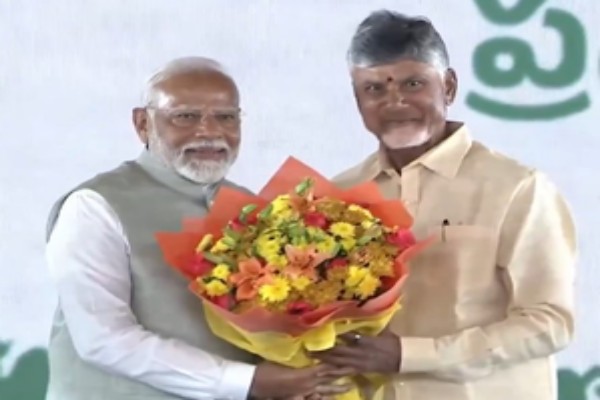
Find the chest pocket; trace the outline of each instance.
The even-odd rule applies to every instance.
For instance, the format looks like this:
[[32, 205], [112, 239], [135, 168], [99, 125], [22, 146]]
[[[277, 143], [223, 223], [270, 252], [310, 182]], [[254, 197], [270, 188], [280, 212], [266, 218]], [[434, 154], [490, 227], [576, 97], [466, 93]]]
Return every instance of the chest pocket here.
[[472, 313], [474, 309], [486, 308], [488, 304], [497, 301], [499, 289], [496, 266], [496, 235], [493, 230], [484, 226], [470, 225], [445, 226], [442, 230], [439, 225], [428, 230], [434, 241], [429, 247], [411, 261], [409, 269], [409, 276], [405, 288], [404, 309], [394, 321], [400, 332], [407, 335], [428, 336], [445, 335], [470, 325], [482, 314], [478, 311]]
[[477, 285], [483, 278], [487, 278], [494, 273], [496, 266], [497, 236], [493, 229], [480, 225], [447, 225], [430, 229], [429, 234], [434, 238], [434, 242], [428, 250], [424, 252], [424, 257], [432, 268], [441, 273], [440, 278], [451, 279], [447, 284], [451, 282]]
[[413, 282], [424, 288], [439, 288], [441, 292], [448, 292], [456, 300], [463, 293], [488, 287], [495, 278], [496, 268], [497, 235], [493, 229], [480, 225], [450, 225], [446, 226], [439, 226], [429, 229], [429, 236], [433, 237], [434, 243], [416, 259], [411, 271]]

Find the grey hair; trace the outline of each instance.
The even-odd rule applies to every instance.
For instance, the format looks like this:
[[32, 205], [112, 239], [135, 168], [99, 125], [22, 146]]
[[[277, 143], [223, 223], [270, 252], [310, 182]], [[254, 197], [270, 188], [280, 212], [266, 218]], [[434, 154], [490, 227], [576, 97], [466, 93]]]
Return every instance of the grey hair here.
[[372, 13], [360, 23], [352, 39], [347, 55], [347, 60], [350, 67], [369, 67], [391, 63], [403, 59], [409, 59], [429, 64], [443, 71], [449, 68], [449, 58], [446, 46], [440, 35], [429, 20], [423, 17], [411, 17], [395, 12], [387, 10], [380, 10]]
[[147, 80], [142, 97], [142, 101], [144, 105], [148, 106], [152, 104], [155, 98], [155, 91], [158, 84], [167, 80], [175, 76], [189, 73], [207, 71], [217, 71], [229, 77], [229, 75], [223, 66], [213, 59], [202, 57], [183, 57], [171, 61], [162, 67]]

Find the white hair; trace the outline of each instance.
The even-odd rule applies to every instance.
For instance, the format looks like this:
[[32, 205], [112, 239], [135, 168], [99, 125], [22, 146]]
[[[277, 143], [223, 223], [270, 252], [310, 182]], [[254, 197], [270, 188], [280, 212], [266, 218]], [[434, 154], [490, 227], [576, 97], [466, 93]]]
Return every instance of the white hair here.
[[[196, 139], [179, 148], [171, 147], [159, 134], [155, 126], [149, 128], [147, 149], [167, 167], [172, 169], [185, 178], [194, 182], [202, 184], [210, 184], [215, 183], [223, 179], [237, 158], [239, 149], [232, 149], [224, 139]], [[158, 96], [157, 86], [162, 82], [179, 75], [199, 72], [217, 72], [231, 78], [222, 65], [214, 60], [202, 57], [187, 57], [174, 60], [168, 63], [148, 79], [142, 100], [145, 107], [152, 106]], [[209, 149], [226, 152], [226, 157], [222, 160], [199, 160], [186, 157], [187, 150]]]
[[142, 97], [142, 104], [147, 106], [152, 104], [156, 97], [156, 88], [158, 84], [178, 75], [196, 72], [214, 71], [219, 72], [227, 76], [230, 76], [224, 67], [218, 62], [212, 59], [203, 57], [183, 57], [171, 61], [162, 67], [149, 78], [146, 82], [145, 88]]

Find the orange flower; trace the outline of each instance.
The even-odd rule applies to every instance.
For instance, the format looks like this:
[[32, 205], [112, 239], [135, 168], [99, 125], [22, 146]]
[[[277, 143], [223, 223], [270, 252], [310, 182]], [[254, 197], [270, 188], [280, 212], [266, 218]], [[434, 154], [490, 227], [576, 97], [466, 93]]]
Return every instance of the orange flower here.
[[316, 280], [317, 276], [316, 267], [331, 257], [331, 255], [318, 252], [314, 245], [303, 248], [295, 247], [291, 245], [286, 245], [284, 250], [289, 261], [288, 265], [284, 268], [284, 273], [293, 279], [303, 276], [307, 277], [312, 280]]
[[255, 258], [251, 258], [239, 262], [239, 272], [231, 275], [229, 279], [237, 288], [236, 295], [236, 300], [249, 300], [255, 297], [260, 286], [271, 281], [272, 279], [272, 270], [268, 267], [263, 265]]

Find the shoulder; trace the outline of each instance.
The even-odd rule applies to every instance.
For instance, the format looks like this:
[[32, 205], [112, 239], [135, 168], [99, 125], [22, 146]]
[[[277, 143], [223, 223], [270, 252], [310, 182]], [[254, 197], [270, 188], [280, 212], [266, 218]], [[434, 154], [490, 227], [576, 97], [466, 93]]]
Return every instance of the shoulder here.
[[491, 185], [492, 189], [500, 196], [505, 196], [509, 199], [511, 208], [527, 209], [534, 213], [536, 208], [548, 210], [558, 208], [561, 213], [569, 214], [567, 202], [559, 191], [557, 186], [546, 173], [538, 169], [520, 162], [499, 152], [490, 149], [478, 142], [474, 142], [471, 150], [465, 159], [463, 178], [473, 179], [484, 185]]
[[230, 187], [231, 188], [247, 194], [254, 195], [254, 193], [249, 189], [244, 186], [238, 184], [228, 180], [224, 180], [222, 184], [222, 186]]
[[65, 195], [61, 208], [62, 212], [69, 212], [76, 213], [83, 216], [87, 215], [91, 213], [96, 214], [109, 214], [113, 217], [114, 213], [106, 199], [98, 192], [92, 189], [86, 188], [79, 188]]
[[506, 187], [516, 188], [520, 186], [524, 183], [537, 178], [544, 178], [543, 174], [534, 168], [502, 153], [494, 150], [477, 141], [473, 141], [471, 148], [464, 159], [458, 175], [466, 178], [484, 181], [492, 183], [500, 189]]
[[79, 235], [73, 236], [76, 232], [91, 236], [99, 232], [117, 232], [122, 235], [122, 229], [120, 221], [116, 213], [100, 193], [90, 189], [85, 188], [72, 191], [57, 202], [51, 211], [47, 223], [46, 236], [47, 242], [54, 236], [56, 232], [60, 233], [61, 237], [67, 237], [64, 232], [71, 232], [73, 239], [80, 239]]
[[373, 179], [377, 175], [378, 153], [376, 152], [371, 154], [359, 163], [338, 174], [331, 179], [333, 183], [342, 188], [348, 188]]
[[60, 217], [61, 222], [68, 221], [69, 224], [79, 221], [84, 221], [108, 224], [112, 226], [118, 227], [118, 217], [106, 199], [102, 194], [105, 186], [114, 186], [118, 189], [121, 185], [124, 189], [131, 187], [131, 179], [127, 179], [128, 174], [123, 172], [134, 168], [131, 162], [126, 162], [115, 168], [108, 171], [102, 172], [72, 188], [56, 200], [50, 209], [46, 224], [46, 239], [49, 239]]

